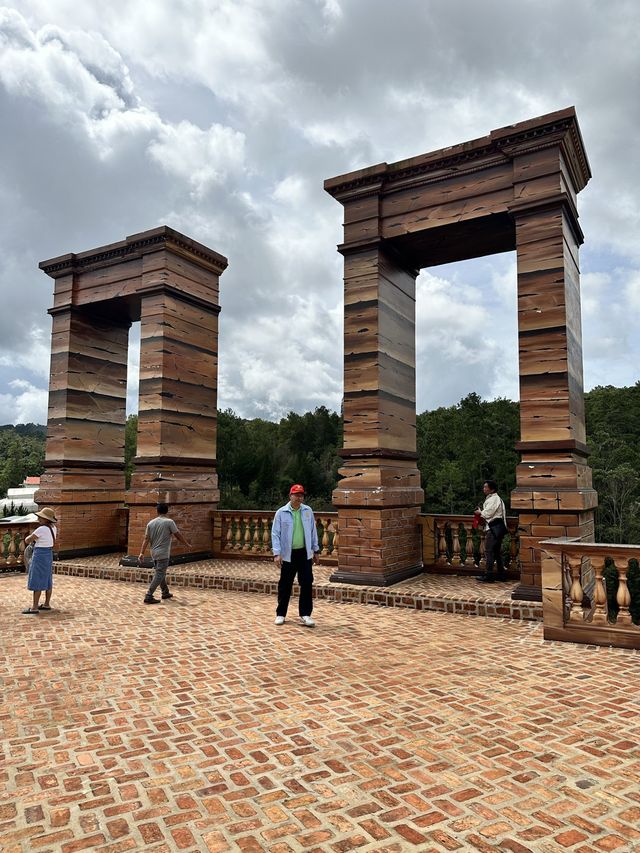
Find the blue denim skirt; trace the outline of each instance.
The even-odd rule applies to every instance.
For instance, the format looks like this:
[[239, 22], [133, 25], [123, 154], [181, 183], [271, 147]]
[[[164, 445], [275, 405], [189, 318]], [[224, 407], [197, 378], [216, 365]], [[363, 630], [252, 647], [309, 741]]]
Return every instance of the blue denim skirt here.
[[33, 556], [29, 567], [27, 588], [32, 591], [44, 591], [52, 589], [53, 569], [53, 548], [39, 548], [35, 547], [33, 552]]

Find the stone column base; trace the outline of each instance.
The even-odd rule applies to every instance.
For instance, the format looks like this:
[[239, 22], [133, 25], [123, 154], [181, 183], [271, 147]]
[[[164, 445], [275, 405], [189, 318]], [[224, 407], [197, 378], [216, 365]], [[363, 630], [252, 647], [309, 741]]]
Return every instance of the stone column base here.
[[74, 469], [69, 472], [47, 472], [43, 475], [41, 488], [34, 494], [38, 507], [51, 506], [56, 513], [58, 534], [54, 551], [59, 558], [67, 558], [117, 552], [121, 547], [121, 513], [124, 502], [124, 474], [104, 470]]
[[339, 562], [337, 570], [331, 576], [330, 581], [375, 586], [388, 586], [421, 573], [423, 569], [421, 560], [420, 533], [417, 519], [421, 508], [417, 505], [396, 507], [338, 507], [339, 551]]
[[157, 516], [156, 507], [157, 503], [167, 503], [169, 507], [168, 517], [173, 519], [190, 546], [188, 551], [174, 538], [172, 545], [172, 563], [211, 558], [213, 543], [212, 513], [218, 508], [219, 494], [217, 487], [217, 475], [213, 472], [193, 474], [189, 477], [191, 488], [186, 487], [184, 471], [174, 475], [173, 482], [168, 478], [153, 487], [149, 484], [133, 486], [126, 495], [129, 506], [128, 553], [121, 564], [128, 565], [136, 564], [148, 522]]

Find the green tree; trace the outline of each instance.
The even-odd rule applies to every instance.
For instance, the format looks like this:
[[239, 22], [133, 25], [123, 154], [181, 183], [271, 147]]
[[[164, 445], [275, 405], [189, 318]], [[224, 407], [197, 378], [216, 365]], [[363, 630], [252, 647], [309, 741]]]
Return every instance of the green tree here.
[[134, 461], [137, 451], [138, 415], [129, 415], [125, 425], [124, 469], [125, 473], [125, 488], [129, 489], [134, 466]]

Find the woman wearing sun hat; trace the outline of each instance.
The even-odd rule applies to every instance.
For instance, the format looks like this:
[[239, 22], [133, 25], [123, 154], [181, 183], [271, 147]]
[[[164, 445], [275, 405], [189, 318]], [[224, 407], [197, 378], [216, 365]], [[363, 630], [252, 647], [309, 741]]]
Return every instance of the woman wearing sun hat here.
[[[36, 615], [41, 610], [51, 610], [50, 603], [52, 591], [53, 561], [53, 550], [57, 534], [57, 529], [55, 525], [57, 520], [53, 508], [45, 507], [35, 514], [42, 522], [25, 540], [26, 544], [34, 543], [33, 555], [29, 566], [27, 588], [33, 592], [33, 605], [21, 612], [27, 615]], [[46, 592], [44, 604], [38, 605], [42, 591]]]

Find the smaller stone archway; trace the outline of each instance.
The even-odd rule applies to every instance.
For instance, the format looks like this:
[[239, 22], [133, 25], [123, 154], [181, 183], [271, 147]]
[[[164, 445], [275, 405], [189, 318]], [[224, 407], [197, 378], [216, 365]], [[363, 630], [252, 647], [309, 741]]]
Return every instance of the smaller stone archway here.
[[592, 487], [585, 437], [578, 250], [584, 239], [578, 222], [577, 196], [591, 176], [574, 108], [570, 108], [493, 131], [488, 136], [394, 163], [383, 163], [326, 180], [324, 189], [344, 206], [344, 241], [338, 248], [344, 257], [344, 438], [342, 478], [332, 497], [339, 514], [340, 544], [339, 566], [332, 580], [371, 585], [390, 585], [422, 571], [417, 519], [424, 498], [416, 462], [415, 359], [415, 280], [420, 268], [512, 250], [517, 252], [518, 319], [521, 435], [515, 490], [511, 493], [511, 508], [519, 513], [521, 582], [513, 597], [541, 598], [539, 540], [567, 535], [592, 542], [597, 495]]
[[[227, 258], [164, 225], [96, 249], [43, 261], [39, 267], [55, 280], [50, 380], [45, 469], [36, 497], [39, 504], [53, 505], [60, 520], [58, 548], [62, 557], [121, 550], [120, 514], [125, 502], [129, 505], [128, 554], [136, 555], [156, 503], [163, 501], [173, 504], [172, 514], [192, 545], [188, 559], [211, 555], [210, 513], [219, 502], [216, 460], [219, 278], [227, 266]], [[129, 327], [134, 320], [141, 323], [138, 446], [130, 489], [125, 493], [124, 455]]]

